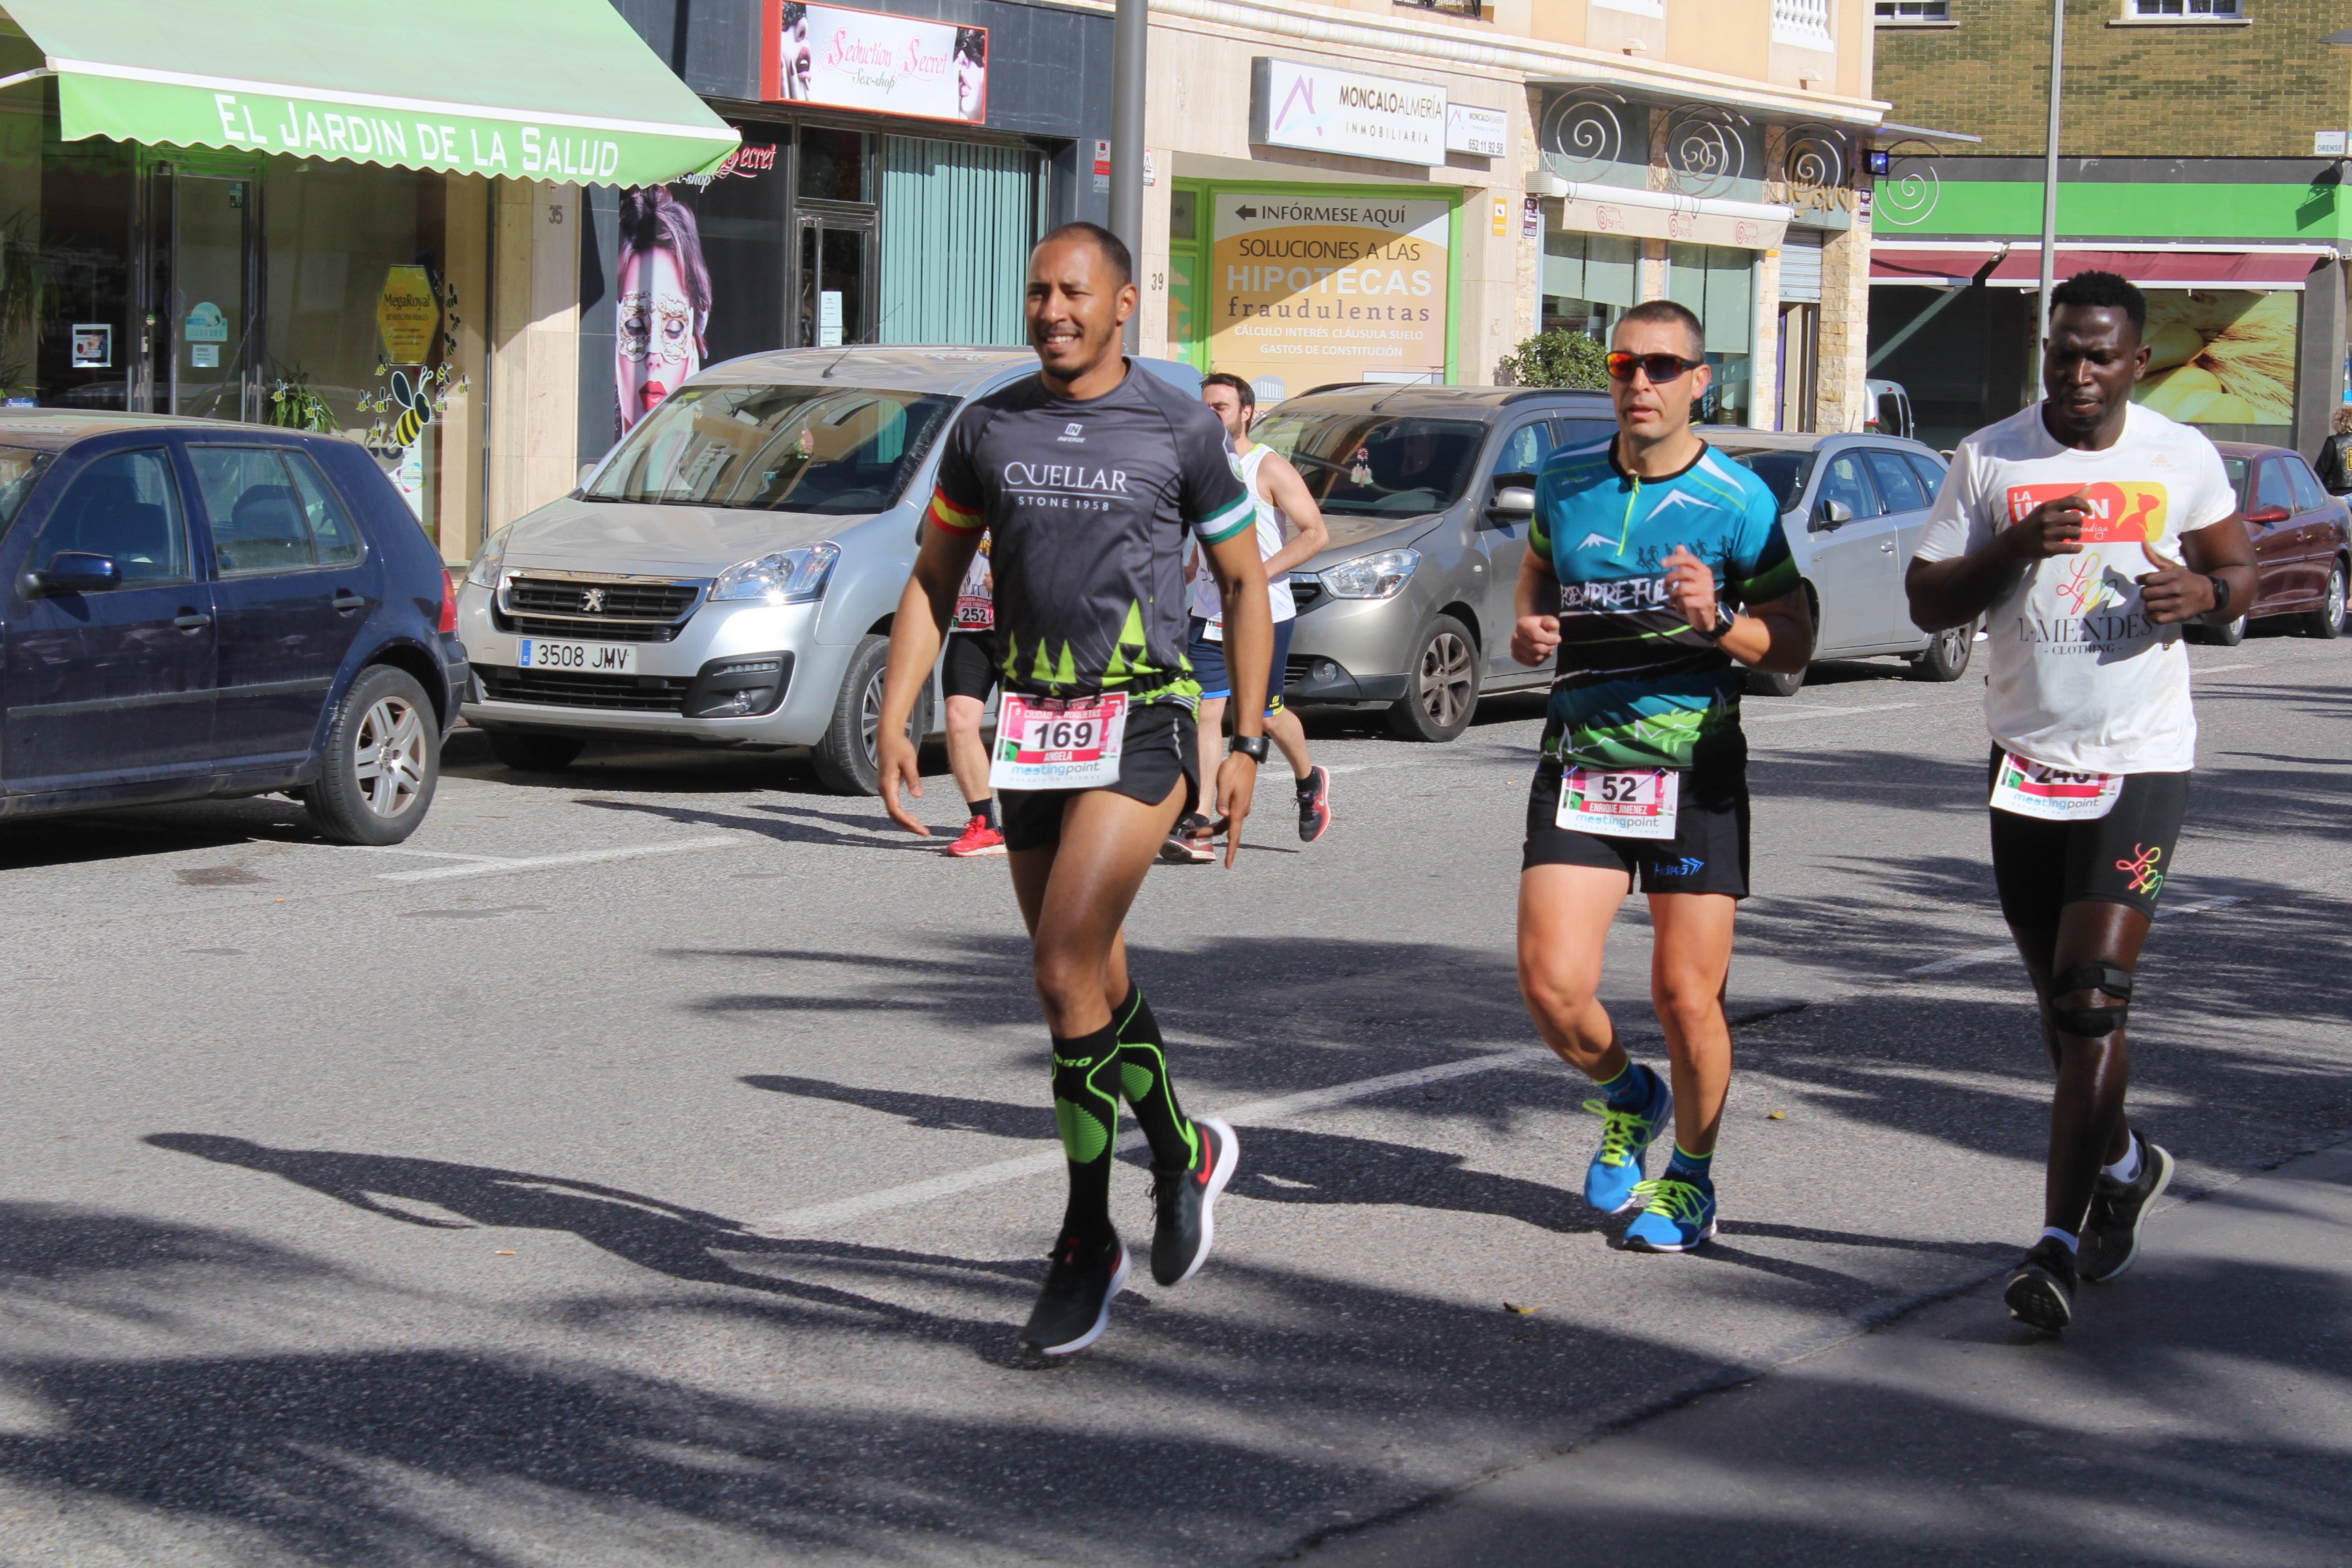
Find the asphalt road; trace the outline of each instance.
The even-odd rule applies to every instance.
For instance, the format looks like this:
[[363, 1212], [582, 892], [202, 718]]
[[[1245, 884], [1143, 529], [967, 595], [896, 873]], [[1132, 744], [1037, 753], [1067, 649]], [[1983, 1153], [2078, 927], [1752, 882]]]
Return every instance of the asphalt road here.
[[[1003, 863], [953, 862], [768, 758], [596, 750], [562, 775], [508, 774], [462, 741], [430, 821], [396, 853], [320, 847], [287, 802], [226, 803], [0, 829], [1, 985], [12, 1089], [0, 1113], [0, 1563], [268, 1564], [1239, 1563], [1373, 1537], [1389, 1519], [1965, 1289], [2012, 1257], [2037, 1230], [2046, 1068], [1993, 900], [1984, 853], [1979, 683], [1915, 685], [1894, 664], [1828, 669], [1794, 700], [1750, 701], [1757, 883], [1730, 987], [1740, 1058], [1717, 1167], [1722, 1238], [1684, 1258], [1619, 1253], [1577, 1194], [1595, 1131], [1581, 1084], [1534, 1047], [1511, 977], [1514, 876], [1538, 709], [1499, 701], [1453, 747], [1412, 747], [1337, 719], [1316, 725], [1338, 821], [1317, 847], [1290, 837], [1277, 769], [1241, 868], [1155, 870], [1128, 929], [1191, 1110], [1234, 1113], [1244, 1151], [1210, 1267], [1178, 1291], [1130, 1291], [1093, 1351], [1047, 1365], [1015, 1348], [1060, 1204], [1044, 1047]], [[2204, 732], [2189, 822], [2135, 1005], [2138, 1113], [2179, 1159], [2183, 1200], [2350, 1135], [2352, 644], [2267, 637], [2196, 653]], [[1638, 1052], [1655, 1054], [1638, 903], [1613, 938], [1609, 994]], [[1131, 1241], [1149, 1237], [1141, 1168], [1114, 1192]], [[2094, 1336], [2130, 1283], [2085, 1302], [2074, 1342]], [[943, 829], [961, 812], [943, 774], [924, 810]]]

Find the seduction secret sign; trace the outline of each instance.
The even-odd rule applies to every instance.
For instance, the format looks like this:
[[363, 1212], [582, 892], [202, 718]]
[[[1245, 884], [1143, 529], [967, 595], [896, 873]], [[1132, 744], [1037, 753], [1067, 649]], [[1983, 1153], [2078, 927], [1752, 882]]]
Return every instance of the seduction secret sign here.
[[986, 121], [987, 30], [797, 0], [765, 0], [762, 94], [767, 100], [801, 102], [978, 124]]

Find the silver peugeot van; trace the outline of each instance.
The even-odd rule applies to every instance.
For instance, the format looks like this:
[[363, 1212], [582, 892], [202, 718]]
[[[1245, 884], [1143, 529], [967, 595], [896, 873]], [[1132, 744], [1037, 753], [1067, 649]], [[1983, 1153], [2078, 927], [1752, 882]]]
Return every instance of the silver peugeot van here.
[[[787, 350], [740, 358], [705, 370], [645, 417], [572, 492], [490, 535], [460, 591], [458, 622], [473, 675], [463, 712], [508, 766], [536, 771], [567, 766], [591, 737], [807, 752], [825, 786], [845, 794], [871, 794], [877, 785], [876, 742], [889, 625], [911, 568], [942, 435], [965, 402], [1035, 372], [1028, 348], [859, 348]], [[1135, 362], [1198, 395], [1198, 372], [1170, 361]], [[917, 705], [913, 732], [933, 734], [937, 689]]]

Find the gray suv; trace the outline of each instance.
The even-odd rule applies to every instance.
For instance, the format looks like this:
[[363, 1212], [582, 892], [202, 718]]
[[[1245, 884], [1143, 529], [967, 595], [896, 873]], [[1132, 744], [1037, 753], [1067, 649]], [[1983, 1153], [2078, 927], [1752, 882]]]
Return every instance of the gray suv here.
[[1330, 545], [1290, 577], [1299, 613], [1286, 672], [1287, 700], [1297, 704], [1339, 704], [1386, 710], [1392, 731], [1410, 740], [1450, 742], [1467, 727], [1482, 692], [1548, 687], [1552, 671], [1518, 665], [1509, 655], [1515, 586], [1533, 516], [1535, 475], [1552, 450], [1609, 439], [1617, 426], [1605, 395], [1526, 388], [1431, 387], [1366, 384], [1318, 388], [1284, 402], [1259, 419], [1251, 435], [1287, 457], [1318, 499], [1330, 531]]
[[[459, 597], [458, 628], [473, 666], [465, 714], [504, 763], [527, 770], [564, 767], [592, 737], [807, 752], [823, 783], [846, 795], [876, 790], [875, 743], [889, 626], [910, 571], [937, 463], [938, 440], [965, 402], [1035, 372], [1035, 355], [1026, 348], [855, 348], [772, 352], [708, 368], [643, 419], [573, 492], [494, 533], [472, 564]], [[1199, 373], [1172, 362], [1135, 362], [1197, 395]], [[933, 734], [936, 689], [917, 705], [913, 732]]]

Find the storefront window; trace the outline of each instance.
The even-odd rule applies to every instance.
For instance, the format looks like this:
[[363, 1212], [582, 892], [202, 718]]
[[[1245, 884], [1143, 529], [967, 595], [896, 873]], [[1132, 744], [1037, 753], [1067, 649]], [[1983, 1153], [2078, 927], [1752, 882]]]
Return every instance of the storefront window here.
[[856, 203], [871, 202], [868, 138], [861, 132], [825, 127], [804, 126], [801, 129], [798, 192], [804, 198]]
[[1691, 309], [1704, 322], [1706, 358], [1715, 369], [1713, 384], [1697, 415], [1703, 423], [1747, 425], [1752, 402], [1752, 326], [1754, 252], [1732, 247], [1675, 244], [1668, 247], [1667, 297]]
[[1616, 314], [1637, 302], [1641, 242], [1637, 239], [1564, 229], [1560, 226], [1562, 203], [1546, 202], [1542, 288], [1542, 331], [1577, 331], [1604, 342]]

